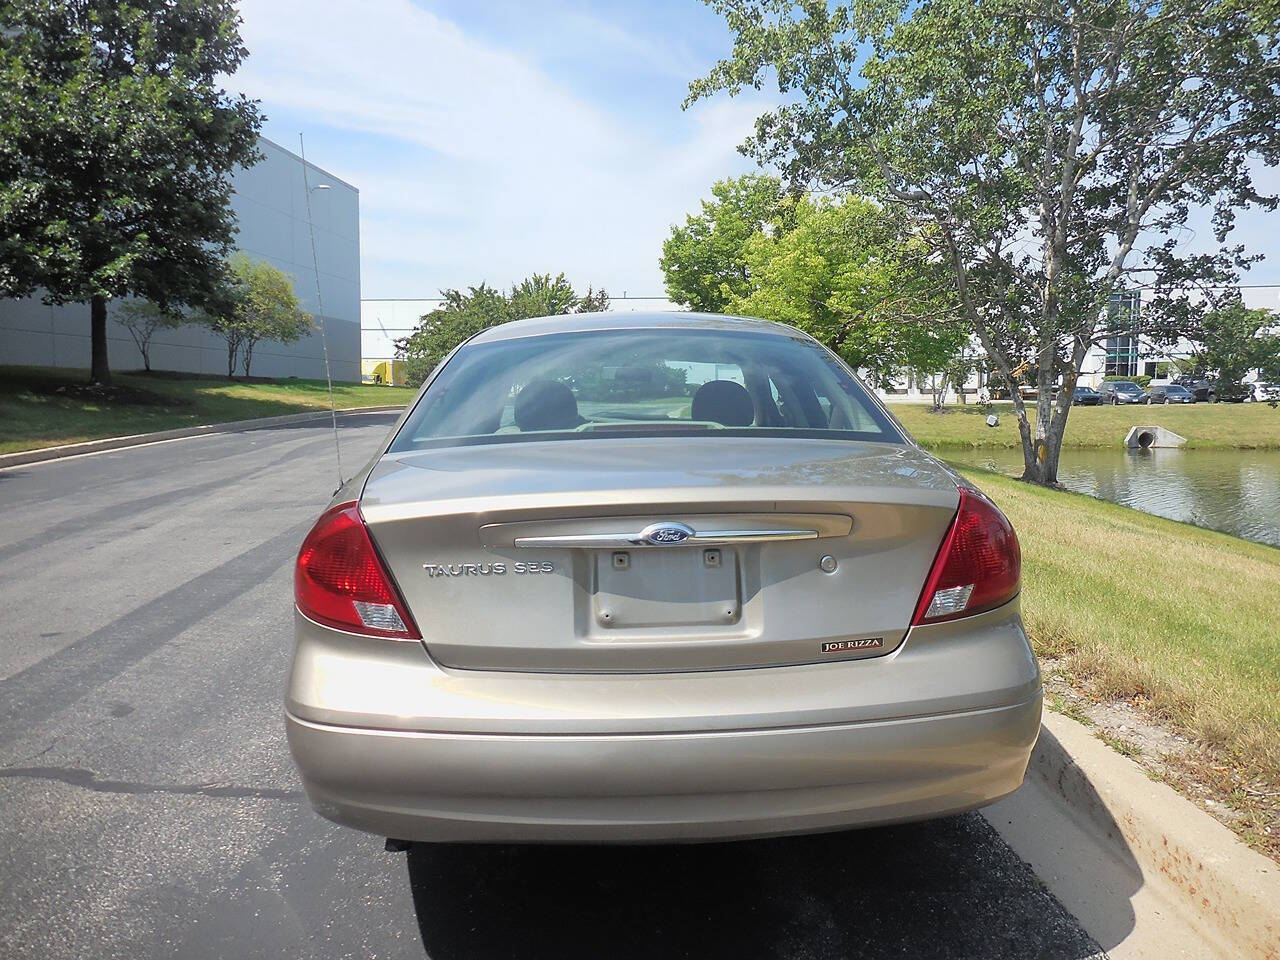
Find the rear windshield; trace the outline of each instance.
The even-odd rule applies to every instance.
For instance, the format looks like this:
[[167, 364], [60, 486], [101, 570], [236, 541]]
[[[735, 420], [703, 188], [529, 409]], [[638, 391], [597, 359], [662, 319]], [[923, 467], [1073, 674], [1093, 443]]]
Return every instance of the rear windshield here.
[[806, 436], [901, 442], [903, 436], [855, 378], [828, 352], [807, 338], [715, 330], [632, 329], [541, 335], [465, 346], [452, 358], [427, 389], [391, 445], [391, 452], [467, 444], [592, 437], [677, 434]]

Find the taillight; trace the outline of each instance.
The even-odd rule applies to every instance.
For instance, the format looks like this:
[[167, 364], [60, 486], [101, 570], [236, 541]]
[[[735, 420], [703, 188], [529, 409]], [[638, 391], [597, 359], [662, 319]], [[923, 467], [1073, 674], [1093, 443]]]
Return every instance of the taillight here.
[[375, 636], [420, 639], [420, 634], [397, 592], [372, 542], [355, 502], [336, 504], [323, 513], [301, 545], [295, 568], [295, 601], [302, 614], [317, 622], [351, 632]]
[[998, 508], [983, 496], [961, 488], [959, 507], [939, 550], [916, 608], [912, 625], [945, 621], [982, 612], [1002, 605], [1015, 597], [1020, 589], [1020, 547], [1012, 526]]

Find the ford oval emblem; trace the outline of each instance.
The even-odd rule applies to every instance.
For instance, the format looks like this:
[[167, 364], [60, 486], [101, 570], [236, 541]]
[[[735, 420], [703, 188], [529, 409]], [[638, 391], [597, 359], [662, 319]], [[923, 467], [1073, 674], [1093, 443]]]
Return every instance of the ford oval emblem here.
[[679, 522], [662, 522], [649, 525], [641, 533], [641, 540], [653, 545], [670, 545], [682, 543], [695, 535], [695, 531], [687, 525]]

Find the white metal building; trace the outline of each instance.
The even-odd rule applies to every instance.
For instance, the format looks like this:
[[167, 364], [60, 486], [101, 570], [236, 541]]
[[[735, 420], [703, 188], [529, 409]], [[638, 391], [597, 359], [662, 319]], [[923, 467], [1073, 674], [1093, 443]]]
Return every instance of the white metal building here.
[[[267, 261], [290, 275], [303, 308], [325, 322], [334, 380], [360, 380], [360, 266], [358, 189], [309, 162], [307, 171], [315, 236], [315, 261], [308, 226], [302, 159], [298, 155], [263, 137], [259, 140], [264, 159], [253, 167], [235, 170], [233, 206], [240, 227], [236, 246], [253, 257]], [[90, 364], [90, 321], [88, 304], [46, 305], [37, 296], [20, 300], [0, 299], [0, 364], [88, 368]], [[152, 343], [152, 369], [215, 374], [226, 374], [226, 350], [223, 340], [196, 326], [157, 332]], [[317, 332], [291, 345], [261, 342], [255, 350], [251, 373], [256, 376], [323, 378], [324, 368], [321, 335]], [[141, 369], [142, 359], [128, 332], [113, 321], [120, 300], [108, 305], [109, 359], [114, 370]], [[317, 272], [323, 310], [317, 304]]]
[[[1094, 387], [1106, 376], [1145, 376], [1158, 377], [1162, 365], [1168, 362], [1186, 359], [1196, 350], [1195, 345], [1184, 339], [1169, 347], [1157, 346], [1138, 336], [1116, 336], [1091, 348], [1083, 364], [1080, 382]], [[1259, 286], [1240, 288], [1241, 301], [1248, 308], [1280, 309], [1280, 287]], [[1135, 293], [1129, 295], [1123, 308], [1138, 311], [1142, 309], [1141, 299]]]

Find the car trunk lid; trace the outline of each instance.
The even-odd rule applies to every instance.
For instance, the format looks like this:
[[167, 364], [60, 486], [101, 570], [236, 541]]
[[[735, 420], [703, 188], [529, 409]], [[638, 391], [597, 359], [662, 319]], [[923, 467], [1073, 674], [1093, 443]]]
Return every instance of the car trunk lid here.
[[903, 640], [927, 573], [959, 500], [954, 476], [914, 447], [895, 444], [776, 438], [612, 437], [454, 447], [386, 456], [371, 473], [361, 501], [362, 514], [437, 663], [453, 668], [567, 672], [658, 672], [734, 668], [877, 656], [892, 651]]

